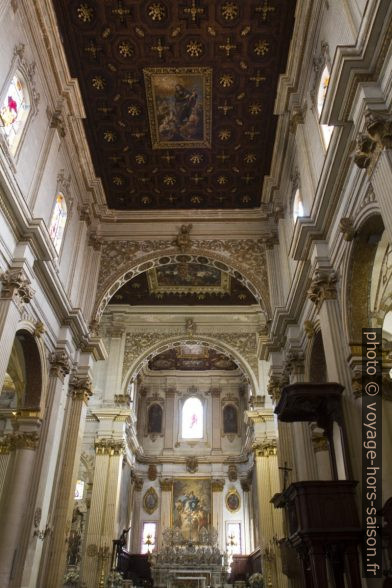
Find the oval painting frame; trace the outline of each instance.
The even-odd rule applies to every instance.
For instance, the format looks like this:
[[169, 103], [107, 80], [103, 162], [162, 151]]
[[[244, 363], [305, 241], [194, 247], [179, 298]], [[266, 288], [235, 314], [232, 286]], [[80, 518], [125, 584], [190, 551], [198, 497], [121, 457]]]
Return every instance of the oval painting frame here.
[[226, 507], [229, 512], [237, 512], [240, 508], [241, 504], [241, 500], [240, 496], [238, 492], [234, 487], [227, 492], [225, 499]]
[[143, 507], [146, 513], [151, 514], [157, 509], [158, 505], [158, 495], [156, 491], [153, 487], [150, 487], [146, 492], [144, 495], [143, 500]]

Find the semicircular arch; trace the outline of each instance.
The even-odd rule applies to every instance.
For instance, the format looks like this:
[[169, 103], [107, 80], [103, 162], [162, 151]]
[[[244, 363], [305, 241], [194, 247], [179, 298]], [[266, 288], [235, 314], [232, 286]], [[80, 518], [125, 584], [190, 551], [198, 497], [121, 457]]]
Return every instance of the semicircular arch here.
[[252, 294], [261, 306], [261, 310], [267, 318], [271, 315], [270, 308], [266, 267], [261, 265], [258, 273], [262, 277], [258, 277], [251, 267], [240, 263], [233, 258], [227, 258], [220, 254], [206, 250], [193, 251], [189, 253], [180, 253], [173, 248], [151, 252], [146, 255], [119, 265], [113, 260], [112, 267], [105, 265], [101, 267], [93, 315], [93, 320], [99, 322], [102, 315], [110, 299], [124, 284], [138, 275], [159, 266], [182, 263], [195, 263], [212, 267], [229, 274], [243, 284]]
[[138, 373], [141, 369], [150, 359], [163, 352], [171, 349], [181, 344], [202, 344], [223, 353], [238, 364], [250, 384], [253, 395], [258, 395], [257, 375], [247, 359], [233, 347], [225, 342], [220, 341], [216, 337], [205, 336], [195, 337], [190, 340], [185, 336], [178, 336], [168, 337], [165, 341], [161, 341], [150, 346], [143, 351], [132, 363], [128, 368], [123, 376], [122, 387], [125, 393], [129, 380]]

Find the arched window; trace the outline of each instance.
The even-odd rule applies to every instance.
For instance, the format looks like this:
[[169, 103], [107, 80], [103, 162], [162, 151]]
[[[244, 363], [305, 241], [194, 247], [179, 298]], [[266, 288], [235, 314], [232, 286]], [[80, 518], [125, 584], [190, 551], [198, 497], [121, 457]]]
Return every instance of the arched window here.
[[190, 397], [184, 403], [182, 411], [182, 438], [189, 439], [198, 439], [203, 438], [203, 408], [202, 403], [198, 397]]
[[67, 208], [65, 199], [62, 193], [57, 193], [55, 205], [50, 223], [49, 229], [49, 233], [58, 254], [60, 251], [62, 241], [67, 217]]
[[[328, 87], [330, 79], [330, 74], [329, 69], [326, 64], [321, 75], [319, 87], [317, 97], [317, 109], [319, 118], [320, 118], [325, 100]], [[334, 127], [329, 125], [321, 124], [321, 129], [324, 142], [326, 147], [328, 147], [332, 133]]]
[[13, 77], [7, 89], [2, 98], [0, 110], [0, 126], [3, 134], [6, 139], [10, 153], [14, 156], [27, 120], [30, 108], [30, 99], [26, 84], [22, 75], [17, 71]]
[[294, 196], [293, 205], [293, 215], [294, 223], [298, 217], [300, 217], [304, 216], [304, 210], [302, 198], [300, 190], [297, 187], [297, 189]]

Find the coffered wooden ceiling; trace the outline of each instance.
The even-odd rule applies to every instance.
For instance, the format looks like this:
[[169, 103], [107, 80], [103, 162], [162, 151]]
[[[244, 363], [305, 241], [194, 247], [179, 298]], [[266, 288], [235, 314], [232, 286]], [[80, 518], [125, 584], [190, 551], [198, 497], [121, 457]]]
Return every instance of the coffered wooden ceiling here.
[[96, 173], [102, 180], [109, 208], [126, 210], [253, 208], [259, 206], [264, 176], [269, 173], [276, 125], [273, 108], [279, 74], [284, 70], [292, 31], [295, 0], [53, 0], [71, 72], [79, 81], [87, 115], [85, 127]]

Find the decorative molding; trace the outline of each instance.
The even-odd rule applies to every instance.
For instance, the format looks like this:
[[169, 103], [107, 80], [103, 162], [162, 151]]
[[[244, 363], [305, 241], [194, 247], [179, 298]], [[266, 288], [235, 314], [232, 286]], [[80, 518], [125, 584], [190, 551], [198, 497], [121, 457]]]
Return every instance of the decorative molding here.
[[89, 399], [93, 394], [92, 387], [92, 381], [88, 376], [84, 377], [72, 376], [69, 385], [69, 393], [73, 400], [82, 400], [87, 403]]
[[188, 472], [193, 474], [197, 472], [198, 470], [198, 461], [196, 457], [194, 456], [189, 456], [191, 457], [186, 457], [186, 463], [185, 461], [187, 473]]
[[173, 485], [173, 479], [171, 478], [162, 478], [159, 480], [160, 486], [162, 491], [172, 491]]
[[237, 480], [238, 478], [238, 474], [237, 467], [235, 464], [231, 464], [228, 468], [228, 477], [229, 481], [233, 482]]
[[122, 440], [111, 438], [100, 438], [96, 439], [94, 444], [96, 453], [97, 455], [101, 455], [118, 456], [124, 454], [125, 449], [124, 444], [124, 440]]
[[342, 234], [343, 234], [343, 238], [344, 240], [349, 242], [353, 240], [356, 235], [356, 232], [353, 227], [354, 227], [354, 223], [352, 219], [348, 217], [342, 217], [339, 223], [339, 228]]
[[392, 121], [390, 117], [385, 117], [368, 111], [365, 116], [365, 131], [357, 136], [356, 147], [354, 154], [354, 161], [357, 166], [362, 169], [366, 169], [369, 175], [372, 173], [382, 149], [392, 149]]
[[225, 482], [225, 480], [223, 479], [213, 479], [211, 484], [212, 492], [222, 492], [224, 488]]
[[49, 354], [50, 370], [50, 376], [56, 377], [64, 381], [65, 376], [70, 372], [71, 367], [71, 363], [69, 358], [67, 354], [64, 350], [58, 350], [53, 352]]
[[337, 295], [336, 282], [337, 284], [337, 276], [334, 271], [326, 272], [316, 270], [307, 293], [308, 298], [315, 304], [318, 310], [319, 310], [324, 300], [336, 299]]
[[2, 290], [0, 294], [0, 298], [13, 299], [21, 310], [23, 305], [29, 303], [32, 299], [36, 291], [31, 286], [31, 284], [24, 271], [19, 269], [10, 269], [0, 274], [0, 280], [2, 283]]
[[147, 270], [160, 265], [160, 259], [172, 263], [202, 263], [214, 267], [230, 274], [251, 290], [254, 295], [263, 305], [266, 311], [269, 312], [269, 300], [268, 279], [265, 256], [265, 243], [262, 239], [195, 240], [191, 241], [190, 249], [184, 261], [184, 254], [179, 254], [172, 241], [166, 240], [131, 241], [103, 241], [101, 261], [98, 279], [96, 301], [100, 303], [96, 308], [96, 319], [100, 317], [108, 302], [115, 292], [130, 279]]
[[148, 468], [148, 479], [151, 481], [155, 481], [157, 477], [157, 466], [154, 464], [150, 464]]

